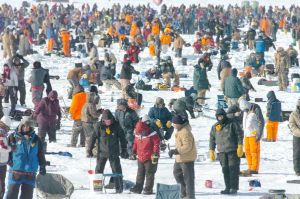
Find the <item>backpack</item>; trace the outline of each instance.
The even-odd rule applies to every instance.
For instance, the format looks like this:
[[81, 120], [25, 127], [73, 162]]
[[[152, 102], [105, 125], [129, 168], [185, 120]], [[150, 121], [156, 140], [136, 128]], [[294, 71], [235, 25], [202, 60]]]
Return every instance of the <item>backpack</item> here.
[[139, 80], [136, 84], [136, 89], [144, 90], [144, 89], [146, 85], [144, 81], [143, 80]]

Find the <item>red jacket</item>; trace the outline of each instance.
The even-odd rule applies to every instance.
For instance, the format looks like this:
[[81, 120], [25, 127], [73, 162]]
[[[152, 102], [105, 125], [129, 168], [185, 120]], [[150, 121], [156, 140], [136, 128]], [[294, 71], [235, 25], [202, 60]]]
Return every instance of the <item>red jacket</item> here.
[[138, 63], [138, 56], [140, 52], [140, 49], [136, 46], [129, 46], [126, 51], [126, 52], [129, 56], [129, 58], [132, 62], [133, 63]]
[[135, 136], [133, 148], [133, 154], [137, 154], [139, 162], [146, 162], [147, 160], [151, 160], [151, 156], [155, 153], [159, 156], [160, 146], [160, 139], [157, 132], [153, 132], [151, 128], [145, 123], [141, 121], [138, 121], [136, 125], [135, 132]]

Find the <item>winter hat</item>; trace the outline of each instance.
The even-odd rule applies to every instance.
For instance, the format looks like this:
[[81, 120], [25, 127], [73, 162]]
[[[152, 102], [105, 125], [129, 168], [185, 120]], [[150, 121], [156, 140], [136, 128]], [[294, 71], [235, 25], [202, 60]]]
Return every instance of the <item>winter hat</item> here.
[[95, 85], [91, 85], [93, 86], [90, 86], [89, 92], [97, 93], [98, 95], [98, 90], [96, 86]]
[[121, 105], [126, 106], [127, 108], [128, 104], [127, 100], [126, 100], [122, 98], [117, 100], [117, 104], [118, 106]]
[[238, 72], [236, 68], [233, 68], [231, 72], [232, 76], [237, 77], [237, 74]]
[[75, 68], [82, 68], [82, 63], [75, 63]]
[[109, 120], [114, 118], [113, 115], [109, 109], [105, 109], [102, 113], [102, 118], [100, 119], [105, 120]]
[[164, 105], [165, 103], [164, 104], [164, 99], [160, 97], [157, 97], [156, 100], [155, 104], [158, 105]]
[[181, 124], [181, 125], [186, 123], [187, 121], [188, 123], [188, 120], [180, 115], [175, 115], [172, 119], [172, 123], [177, 124]]
[[41, 62], [37, 61], [36, 60], [33, 64], [33, 67], [36, 68], [41, 68]]
[[150, 134], [151, 133], [151, 129], [145, 122], [139, 121], [138, 121], [136, 125], [135, 130], [137, 135], [141, 135], [146, 136]]
[[57, 91], [53, 90], [48, 94], [48, 98], [58, 99], [56, 98], [58, 98], [58, 94]]
[[31, 128], [34, 128], [35, 127], [35, 123], [34, 122], [30, 117], [23, 117], [23, 118], [20, 123], [18, 129], [19, 133], [20, 132], [22, 131], [22, 127], [25, 125]]
[[251, 103], [244, 99], [241, 99], [239, 103], [240, 109], [244, 111], [244, 110], [248, 109], [248, 111], [251, 107]]
[[276, 98], [274, 91], [269, 91], [267, 94], [267, 98], [270, 99], [274, 98], [275, 100]]
[[142, 118], [142, 122], [146, 122], [151, 120], [150, 119], [148, 115], [149, 114], [145, 114]]
[[218, 108], [215, 115], [218, 116], [222, 115], [225, 116], [226, 114], [225, 110], [223, 108], [219, 108], [219, 110]]

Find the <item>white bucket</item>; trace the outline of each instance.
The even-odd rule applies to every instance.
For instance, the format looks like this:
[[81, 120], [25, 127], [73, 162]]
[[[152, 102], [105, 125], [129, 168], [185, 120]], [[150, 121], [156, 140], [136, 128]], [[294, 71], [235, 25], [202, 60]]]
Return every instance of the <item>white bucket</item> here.
[[104, 182], [103, 178], [103, 174], [96, 174], [92, 173], [94, 174], [89, 174], [90, 186], [90, 190], [93, 192], [103, 192]]

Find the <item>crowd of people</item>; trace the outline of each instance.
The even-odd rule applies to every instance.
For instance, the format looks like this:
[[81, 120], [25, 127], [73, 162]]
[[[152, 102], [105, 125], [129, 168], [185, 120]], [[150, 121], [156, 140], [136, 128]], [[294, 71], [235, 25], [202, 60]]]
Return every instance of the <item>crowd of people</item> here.
[[[295, 6], [288, 8], [257, 6], [218, 6], [182, 5], [178, 7], [162, 5], [160, 12], [147, 5], [134, 7], [129, 5], [122, 7], [118, 4], [106, 9], [95, 5], [83, 4], [79, 9], [73, 5], [53, 4], [41, 4], [14, 8], [10, 5], [4, 3], [0, 8], [0, 27], [4, 64], [0, 87], [0, 106], [2, 121], [0, 121], [0, 198], [16, 199], [21, 191], [20, 198], [29, 199], [33, 198], [33, 192], [37, 173], [45, 176], [46, 168], [47, 134], [49, 143], [56, 142], [56, 131], [60, 129], [63, 109], [60, 105], [57, 91], [52, 89], [50, 69], [44, 69], [40, 61], [29, 62], [27, 58], [31, 54], [40, 53], [33, 50], [33, 46], [43, 46], [43, 56], [55, 54], [64, 58], [74, 56], [80, 59], [88, 58], [88, 63], [76, 62], [67, 75], [67, 79], [70, 84], [68, 95], [71, 103], [67, 111], [73, 121], [72, 134], [68, 147], [79, 147], [84, 147], [87, 158], [97, 157], [95, 173], [103, 173], [107, 160], [109, 160], [112, 172], [120, 175], [111, 178], [107, 188], [115, 188], [117, 193], [123, 193], [122, 168], [120, 158], [138, 161], [138, 167], [135, 186], [129, 190], [134, 193], [153, 194], [155, 174], [159, 165], [160, 152], [166, 150], [166, 142], [175, 134], [175, 148], [168, 151], [169, 158], [175, 157], [173, 172], [175, 180], [181, 187], [181, 198], [195, 199], [195, 175], [194, 164], [197, 158], [197, 148], [189, 119], [196, 119], [195, 108], [206, 106], [206, 93], [210, 91], [211, 86], [207, 72], [215, 68], [220, 84], [219, 88], [228, 107], [219, 107], [215, 114], [216, 122], [211, 129], [209, 141], [209, 157], [211, 161], [216, 161], [216, 149], [224, 177], [225, 189], [220, 193], [234, 195], [239, 189], [239, 175], [250, 176], [259, 173], [260, 163], [260, 141], [276, 142], [279, 124], [282, 120], [281, 102], [277, 99], [274, 91], [268, 92], [267, 112], [265, 118], [259, 105], [250, 101], [250, 91], [257, 91], [250, 81], [251, 77], [271, 78], [278, 77], [279, 91], [287, 91], [289, 84], [288, 74], [291, 67], [298, 66], [298, 50], [293, 47], [300, 44], [300, 8]], [[152, 88], [158, 90], [181, 89], [179, 72], [175, 70], [171, 54], [178, 58], [182, 58], [184, 48], [192, 47], [195, 55], [199, 56], [197, 63], [194, 67], [192, 92], [184, 97], [171, 100], [167, 107], [163, 97], [157, 97], [154, 104], [145, 115], [139, 115], [143, 96], [131, 83], [133, 76], [144, 74], [148, 82], [136, 82], [144, 91], [151, 80], [163, 80]], [[300, 177], [300, 100], [289, 118], [289, 127], [293, 135], [293, 157], [295, 174]], [[119, 89], [122, 94], [117, 101], [117, 108], [115, 112], [106, 107], [101, 107], [99, 88]], [[16, 129], [10, 129], [9, 117], [15, 120], [20, 112], [16, 107], [18, 100], [22, 107], [26, 107], [26, 85], [30, 86], [33, 109], [25, 114]], [[251, 52], [244, 62], [244, 71], [238, 71], [230, 61], [229, 52], [238, 50]], [[157, 65], [148, 67], [144, 72], [136, 70], [135, 64], [140, 62], [139, 53], [148, 50], [149, 56], [154, 58]], [[275, 45], [278, 31], [291, 32], [293, 41], [288, 49]], [[123, 53], [120, 74], [117, 74], [118, 60], [109, 47], [116, 42]], [[266, 63], [265, 54], [271, 47], [276, 50], [273, 63]], [[240, 172], [240, 159], [245, 155], [249, 169]], [[195, 35], [195, 41], [192, 45], [183, 39], [182, 34]], [[4, 103], [10, 103], [9, 113], [5, 113], [1, 103], [4, 97]], [[213, 67], [212, 56], [220, 55], [220, 60], [217, 66]], [[29, 85], [25, 83], [25, 70], [30, 70]], [[6, 192], [5, 185], [7, 166], [9, 164], [8, 187]], [[246, 32], [240, 31], [244, 26], [249, 28]], [[264, 128], [266, 128], [266, 137], [264, 138]], [[96, 45], [95, 38], [100, 38]], [[32, 63], [33, 69], [27, 68]], [[48, 96], [43, 97], [44, 90]], [[38, 126], [38, 134], [34, 133]]]

